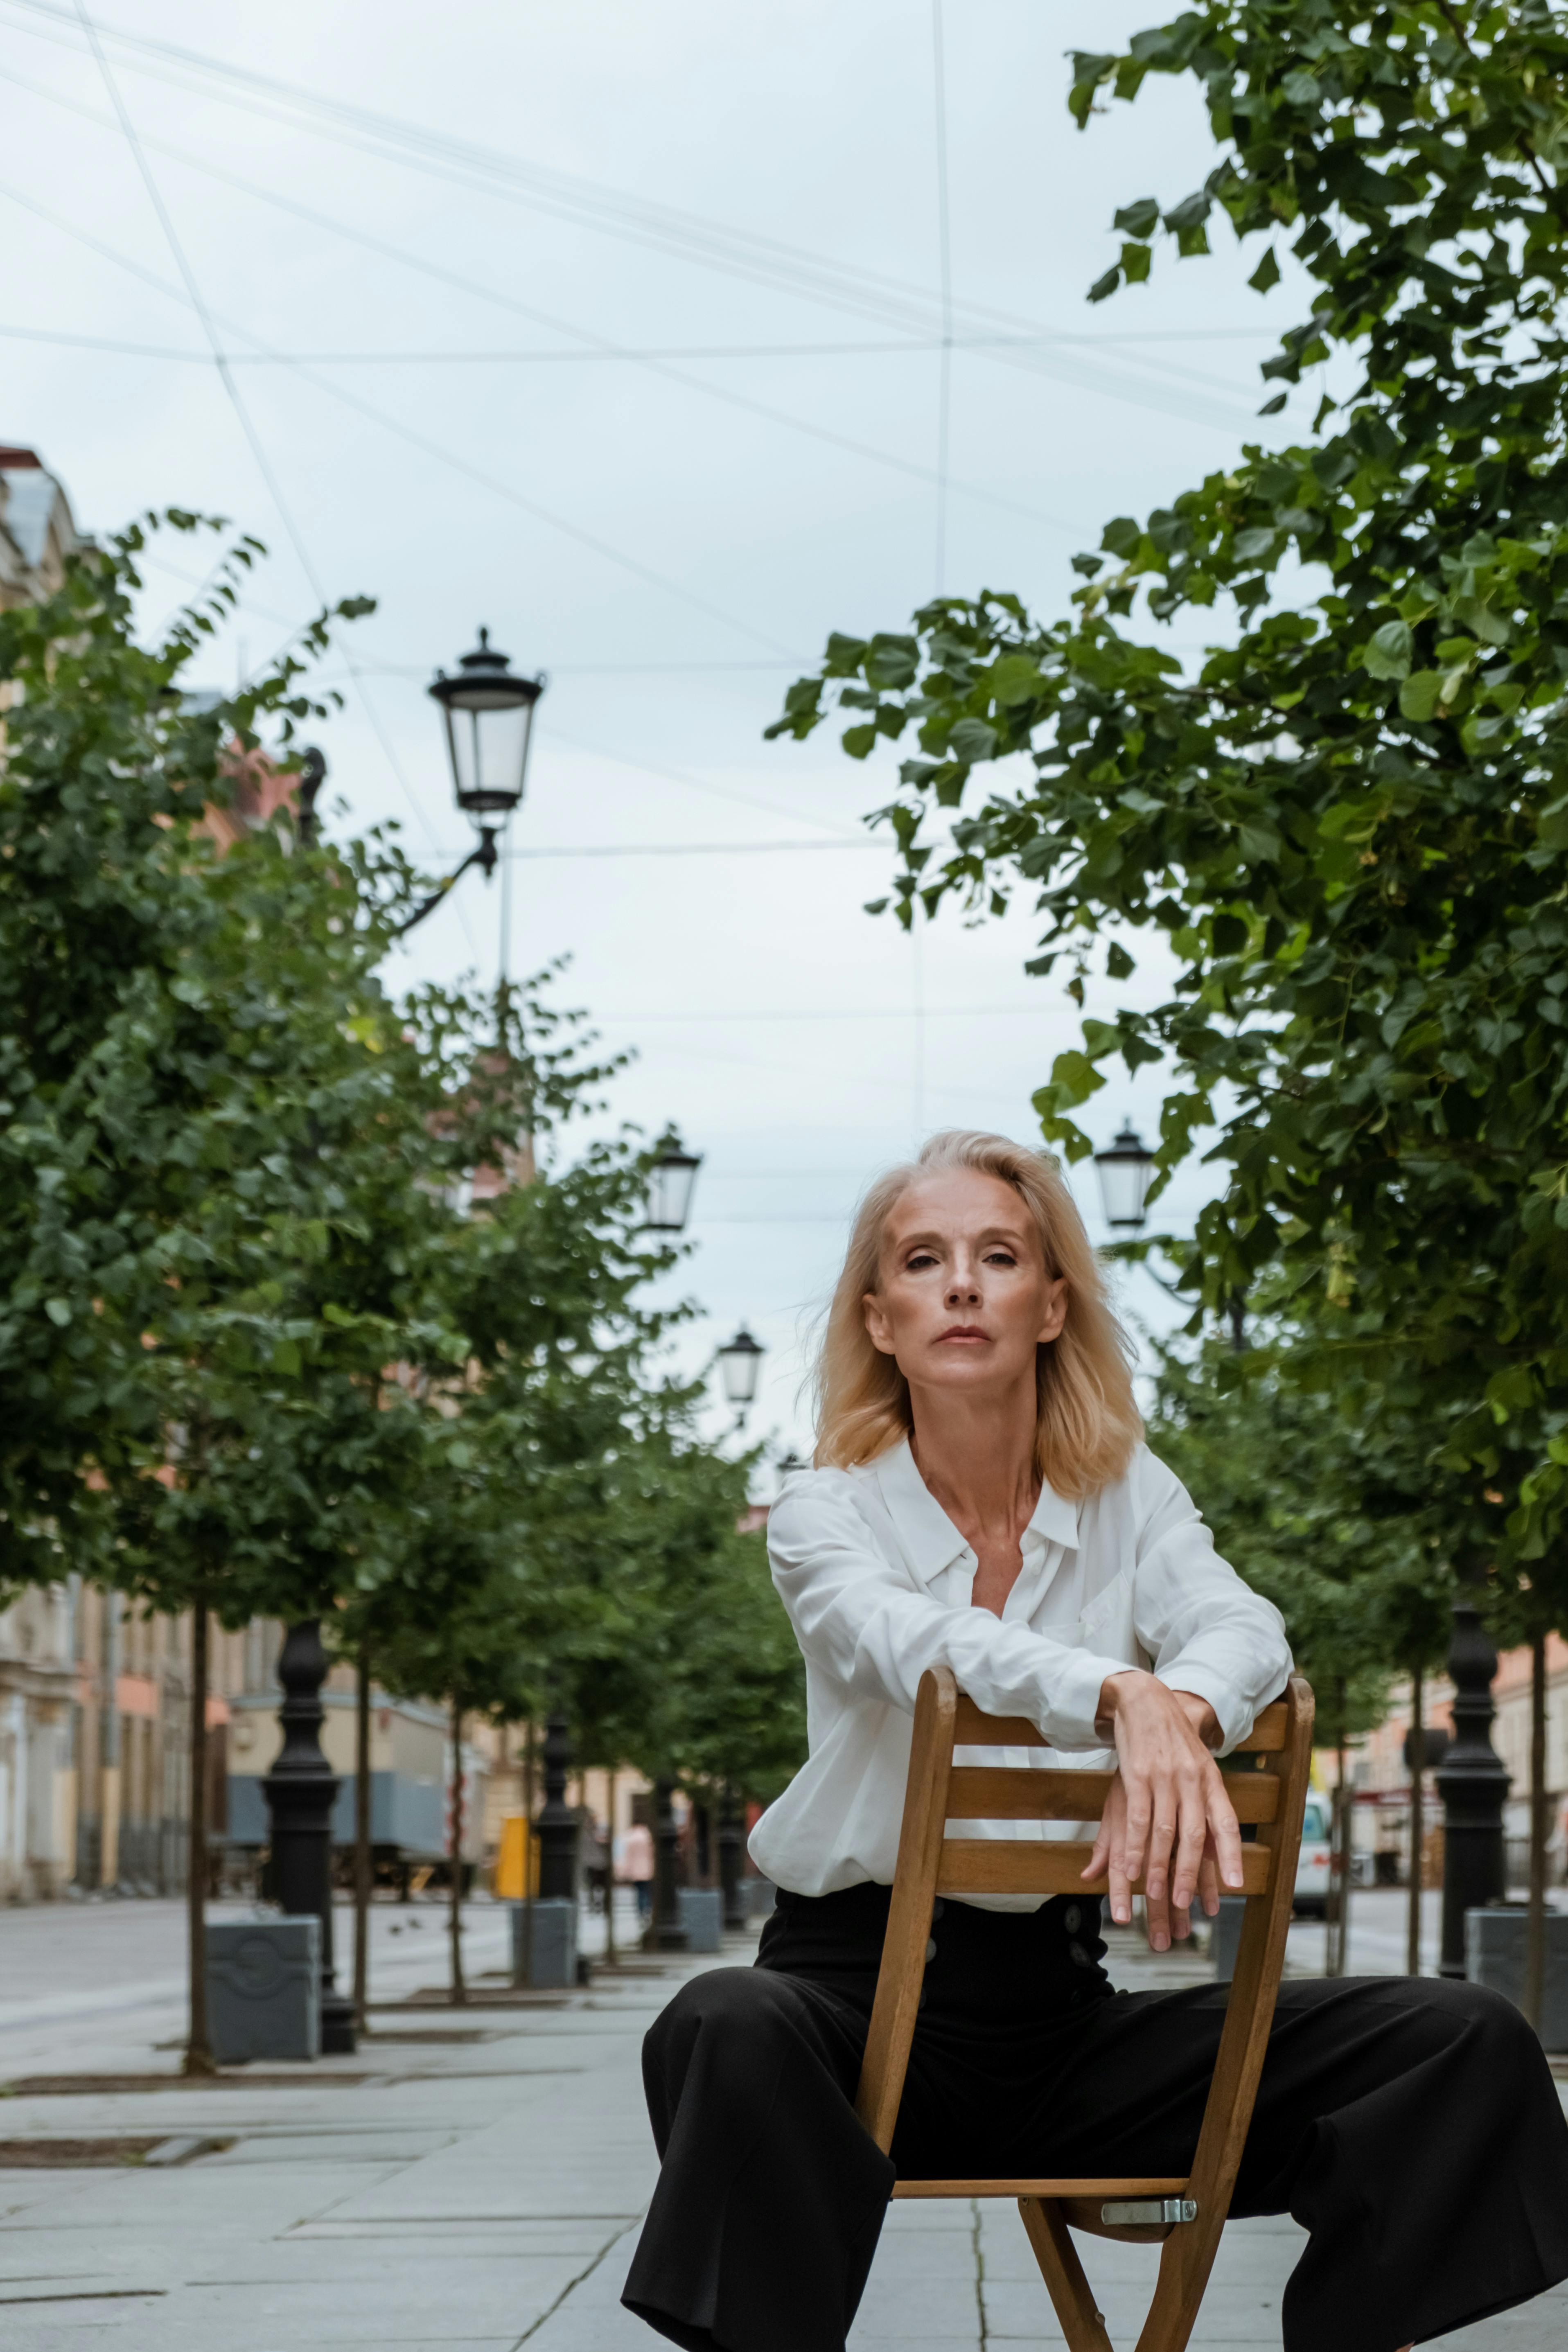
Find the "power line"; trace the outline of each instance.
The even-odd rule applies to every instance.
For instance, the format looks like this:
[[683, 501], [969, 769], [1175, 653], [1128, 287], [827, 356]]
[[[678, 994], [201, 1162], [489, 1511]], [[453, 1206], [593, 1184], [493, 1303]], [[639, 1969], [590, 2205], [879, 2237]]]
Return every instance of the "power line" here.
[[[495, 196], [669, 252], [690, 261], [889, 323], [929, 332], [932, 320], [931, 296], [910, 282], [812, 254], [773, 239], [631, 196], [341, 101], [171, 44], [106, 27], [107, 36], [142, 56], [173, 58], [197, 76], [197, 94], [212, 96], [211, 84], [239, 85], [249, 96], [221, 87], [216, 94], [239, 109], [308, 129], [357, 149]], [[1234, 408], [1223, 417], [1190, 403], [1149, 396], [1147, 388], [1068, 364], [1049, 351], [998, 348], [992, 354], [1005, 362], [1160, 411], [1226, 426], [1252, 422], [1251, 412]], [[956, 306], [973, 323], [1032, 328], [1037, 324], [996, 307], [971, 301]], [[3, 0], [30, 16], [62, 19], [67, 12], [45, 0]], [[131, 68], [190, 89], [182, 73], [132, 59]], [[1206, 381], [1190, 370], [1166, 369], [1194, 383]], [[47, 40], [60, 37], [36, 26], [30, 28]], [[1214, 387], [1233, 398], [1232, 386], [1220, 383]]]
[[[147, 145], [225, 185], [440, 283], [573, 338], [595, 356], [638, 365], [664, 380], [906, 476], [939, 483], [945, 502], [947, 477], [887, 449], [781, 409], [743, 392], [695, 376], [657, 353], [627, 347], [489, 285], [263, 185], [165, 140], [151, 139]], [[1076, 538], [1080, 527], [1027, 507], [1015, 496], [961, 482], [953, 486], [972, 497]], [[67, 110], [100, 124], [105, 120], [93, 110], [2, 68], [0, 77], [16, 82]], [[263, 359], [300, 369], [303, 362], [268, 352]], [[226, 367], [232, 363], [225, 354], [219, 363]]]
[[952, 338], [952, 303], [945, 74], [942, 0], [931, 0], [939, 266], [942, 325], [938, 394], [935, 593], [941, 597], [945, 588]]
[[[855, 851], [876, 850], [885, 856], [890, 854], [891, 845], [885, 841], [847, 839], [785, 839], [755, 841], [606, 844], [519, 846], [498, 853], [501, 860], [516, 862], [592, 858], [668, 857], [769, 854], [803, 851]], [[454, 851], [446, 854], [454, 857], [461, 853]]]
[[[243, 431], [253, 457], [318, 604], [325, 614], [330, 601], [258, 434], [226, 363], [216, 325], [98, 37], [84, 0], [76, 0], [77, 12], [132, 156], [185, 288], [186, 296], [211, 346], [219, 378]], [[428, 833], [428, 820], [402, 772], [373, 707], [362, 689], [362, 700], [394, 772]], [[465, 914], [458, 910], [471, 949], [479, 952]], [[340, 642], [345, 663], [353, 676], [353, 656]]]
[[[871, 341], [550, 350], [485, 348], [469, 350], [251, 352], [224, 353], [231, 367], [281, 365], [469, 365], [557, 362], [574, 364], [647, 359], [746, 360], [804, 357], [923, 354], [942, 348], [941, 337]], [[953, 337], [953, 350], [983, 350], [1007, 343], [1022, 346], [1047, 341], [1088, 347], [1147, 342], [1268, 339], [1268, 329], [1194, 329], [1092, 336]], [[0, 337], [203, 365], [213, 364], [211, 352], [16, 324], [0, 324]], [[0, 78], [20, 83], [23, 78], [0, 70]], [[86, 119], [103, 121], [92, 110], [82, 108]]]
[[[292, 361], [290, 370], [325, 395], [381, 425], [386, 430], [626, 571], [770, 648], [787, 663], [797, 664], [804, 658], [771, 637], [579, 526], [395, 418], [365, 400]], [[1, 194], [174, 299], [186, 299], [168, 282], [10, 184], [0, 184]], [[246, 329], [215, 313], [226, 331], [265, 352], [266, 346]]]

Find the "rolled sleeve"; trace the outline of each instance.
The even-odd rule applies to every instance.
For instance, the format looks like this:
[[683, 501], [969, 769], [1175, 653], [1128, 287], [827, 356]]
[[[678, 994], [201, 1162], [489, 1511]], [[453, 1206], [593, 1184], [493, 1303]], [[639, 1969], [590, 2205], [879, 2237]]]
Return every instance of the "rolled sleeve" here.
[[1247, 1734], [1259, 1711], [1282, 1692], [1293, 1664], [1282, 1617], [1271, 1603], [1250, 1589], [1216, 1550], [1211, 1534], [1175, 1475], [1150, 1454], [1147, 1461], [1147, 1513], [1140, 1531], [1135, 1586], [1135, 1614], [1139, 1643], [1167, 1687], [1198, 1696], [1212, 1706], [1222, 1733], [1221, 1754], [1226, 1754]]

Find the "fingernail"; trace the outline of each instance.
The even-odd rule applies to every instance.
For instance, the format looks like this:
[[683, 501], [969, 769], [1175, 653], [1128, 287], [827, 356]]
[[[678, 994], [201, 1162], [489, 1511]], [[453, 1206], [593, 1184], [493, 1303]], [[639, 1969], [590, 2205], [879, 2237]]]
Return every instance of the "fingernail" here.
[[1157, 1952], [1164, 1952], [1168, 1948], [1169, 1938], [1163, 1933], [1157, 1933], [1154, 1938], [1154, 1948]]

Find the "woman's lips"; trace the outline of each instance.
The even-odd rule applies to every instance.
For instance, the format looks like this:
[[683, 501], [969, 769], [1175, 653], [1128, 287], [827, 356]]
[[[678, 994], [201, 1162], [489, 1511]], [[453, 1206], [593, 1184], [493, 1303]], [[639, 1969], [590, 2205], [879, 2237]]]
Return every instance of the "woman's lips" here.
[[989, 1336], [977, 1327], [952, 1327], [939, 1335], [939, 1344], [952, 1342], [973, 1343], [984, 1343]]

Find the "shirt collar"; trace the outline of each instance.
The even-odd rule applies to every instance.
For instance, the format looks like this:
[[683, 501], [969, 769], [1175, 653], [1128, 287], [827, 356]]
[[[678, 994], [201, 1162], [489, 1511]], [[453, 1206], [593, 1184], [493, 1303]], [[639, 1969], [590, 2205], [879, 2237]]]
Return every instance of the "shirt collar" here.
[[[965, 1539], [925, 1486], [907, 1438], [877, 1458], [872, 1466], [904, 1554], [920, 1580], [929, 1583], [966, 1550]], [[1079, 1507], [1044, 1483], [1024, 1537], [1026, 1546], [1033, 1538], [1076, 1549], [1079, 1538]]]

